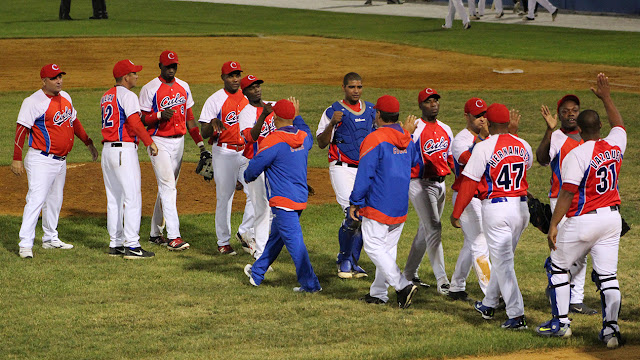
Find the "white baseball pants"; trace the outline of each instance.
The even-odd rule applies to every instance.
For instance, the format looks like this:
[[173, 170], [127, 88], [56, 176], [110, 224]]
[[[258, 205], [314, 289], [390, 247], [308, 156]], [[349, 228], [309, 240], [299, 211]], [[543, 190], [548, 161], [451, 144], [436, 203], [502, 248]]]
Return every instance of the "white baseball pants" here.
[[354, 184], [357, 171], [357, 168], [349, 167], [344, 163], [341, 165], [335, 165], [335, 161], [329, 165], [330, 180], [334, 191], [336, 195], [336, 200], [343, 210], [350, 207], [350, 203], [349, 198], [353, 189]]
[[528, 0], [528, 14], [527, 16], [532, 19], [535, 18], [535, 10], [536, 2], [538, 3], [546, 9], [549, 13], [553, 13], [557, 8], [547, 0]]
[[[469, 23], [469, 16], [461, 0], [449, 0], [448, 8], [448, 12], [445, 18], [445, 27], [451, 28], [456, 12], [458, 13], [464, 25], [465, 24]], [[473, 1], [475, 0], [470, 0], [470, 5]], [[471, 10], [471, 5], [470, 8]]]
[[[604, 292], [604, 321], [617, 321], [620, 307], [620, 291], [614, 288], [619, 286], [617, 278], [617, 268], [619, 244], [621, 228], [621, 218], [618, 211], [612, 211], [608, 206], [596, 210], [596, 214], [586, 214], [572, 217], [567, 219], [563, 226], [559, 228], [556, 243], [557, 250], [551, 252], [550, 256], [553, 264], [562, 269], [571, 269], [574, 262], [585, 257], [587, 253], [591, 254], [593, 262], [593, 270], [600, 275], [600, 281], [606, 279], [603, 288], [608, 288]], [[560, 315], [568, 315], [569, 305], [569, 290], [567, 286], [562, 286], [555, 289], [557, 307]], [[554, 285], [568, 282], [568, 274], [552, 274], [551, 281]], [[611, 328], [605, 327], [604, 336], [614, 331]], [[568, 318], [561, 318], [561, 322], [569, 322]], [[619, 331], [619, 327], [615, 323], [614, 327]]]
[[[262, 173], [253, 181], [245, 185], [248, 192], [248, 198], [249, 198], [254, 210], [253, 227], [255, 238], [255, 247], [254, 258], [257, 259], [261, 256], [264, 251], [270, 232], [270, 228], [272, 216], [272, 212], [268, 200], [266, 190], [264, 173]], [[244, 173], [248, 165], [247, 161], [241, 167], [241, 173]]]
[[409, 190], [409, 197], [418, 215], [420, 224], [416, 235], [413, 240], [404, 271], [404, 276], [409, 280], [418, 277], [418, 270], [424, 256], [425, 252], [428, 253], [429, 259], [436, 279], [439, 285], [449, 282], [445, 271], [445, 267], [441, 235], [442, 228], [441, 223], [441, 217], [443, 212], [446, 192], [446, 187], [444, 182], [440, 183], [426, 179], [411, 179]]
[[494, 2], [496, 14], [499, 14], [503, 12], [503, 4], [502, 0], [494, 0]]
[[184, 146], [184, 137], [172, 138], [156, 136], [152, 136], [152, 139], [158, 148], [158, 153], [156, 157], [149, 154], [156, 178], [158, 186], [158, 192], [151, 223], [151, 227], [150, 236], [161, 236], [165, 224], [167, 231], [167, 238], [172, 240], [181, 237], [179, 229], [179, 219], [177, 209], [177, 190], [176, 186], [180, 172]]
[[475, 0], [468, 0], [468, 6], [469, 12], [468, 10], [469, 15], [476, 15], [483, 16], [485, 8], [486, 0], [479, 0], [477, 6], [478, 4], [477, 8], [476, 5]]
[[498, 306], [500, 293], [502, 295], [506, 305], [506, 312], [509, 319], [524, 315], [524, 304], [518, 284], [514, 267], [514, 261], [515, 249], [522, 233], [528, 224], [529, 220], [527, 201], [521, 201], [521, 197], [507, 197], [505, 202], [491, 203], [492, 199], [486, 199], [482, 201], [482, 210], [483, 228], [489, 249], [492, 267], [490, 280], [482, 304], [494, 308]]
[[241, 166], [248, 161], [240, 152], [213, 144], [212, 149], [212, 162], [214, 173], [214, 180], [216, 184], [216, 201], [215, 224], [218, 247], [219, 246], [229, 245], [231, 236], [231, 225], [230, 221], [231, 217], [233, 197], [237, 181], [241, 182], [243, 186], [243, 190], [247, 196], [247, 200], [245, 205], [242, 223], [239, 228], [239, 233], [244, 233], [249, 231], [253, 234], [252, 226], [254, 221], [254, 209], [248, 192], [247, 185], [244, 180], [244, 175], [241, 171]]
[[[464, 291], [466, 288], [466, 280], [473, 265], [481, 290], [485, 293], [490, 279], [491, 265], [489, 258], [489, 252], [487, 244], [482, 228], [482, 221], [481, 210], [482, 204], [480, 200], [474, 197], [461, 214], [460, 218], [460, 222], [464, 238], [463, 246], [459, 254], [451, 281], [450, 291], [455, 292]], [[452, 198], [452, 202], [454, 205], [457, 197], [457, 191], [454, 191]]]
[[27, 175], [28, 185], [28, 191], [26, 197], [26, 204], [23, 211], [23, 217], [19, 235], [19, 247], [32, 248], [34, 243], [35, 235], [35, 229], [41, 211], [42, 214], [43, 241], [59, 240], [57, 229], [58, 221], [63, 199], [63, 191], [66, 175], [66, 160], [58, 160], [42, 155], [40, 150], [29, 148], [24, 161], [24, 167]]
[[375, 278], [370, 287], [370, 295], [381, 299], [385, 301], [389, 301], [388, 292], [388, 287], [391, 286], [398, 292], [411, 284], [402, 274], [396, 262], [397, 250], [397, 245], [405, 223], [391, 225], [383, 224], [365, 217], [363, 217], [362, 222], [363, 248], [376, 267]]
[[[587, 264], [587, 255], [585, 255], [584, 258], [578, 259], [573, 263], [570, 269], [572, 275], [570, 283], [571, 283], [571, 304], [579, 304], [583, 303], [584, 297], [584, 290], [586, 278]], [[554, 212], [557, 201], [557, 198], [550, 198], [550, 203], [551, 211]], [[563, 217], [558, 226], [559, 229], [566, 222], [567, 218]]]
[[120, 142], [116, 143], [106, 142], [103, 145], [101, 164], [107, 199], [107, 228], [110, 238], [110, 247], [116, 247], [125, 246], [133, 248], [140, 247], [139, 236], [142, 200], [141, 195], [141, 181], [140, 168], [137, 150], [137, 145], [131, 142]]

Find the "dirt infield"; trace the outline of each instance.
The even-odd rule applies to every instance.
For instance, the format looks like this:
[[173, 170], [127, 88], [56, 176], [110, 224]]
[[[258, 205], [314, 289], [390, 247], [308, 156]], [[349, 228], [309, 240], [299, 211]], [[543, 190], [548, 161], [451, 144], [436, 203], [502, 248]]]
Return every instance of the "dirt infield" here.
[[[609, 66], [499, 59], [375, 42], [307, 37], [215, 37], [205, 38], [183, 37], [179, 38], [97, 38], [0, 40], [0, 45], [5, 51], [5, 62], [12, 65], [10, 71], [4, 73], [0, 91], [33, 90], [42, 86], [36, 75], [42, 64], [55, 61], [66, 71], [65, 88], [106, 88], [112, 85], [111, 69], [116, 61], [127, 57], [144, 66], [139, 83], [143, 83], [157, 75], [157, 59], [160, 51], [169, 47], [180, 55], [180, 77], [190, 83], [220, 83], [219, 74], [220, 64], [232, 58], [242, 64], [243, 68], [272, 83], [337, 85], [344, 73], [355, 70], [366, 76], [367, 87], [417, 89], [423, 87], [426, 80], [431, 86], [444, 90], [480, 90], [503, 89], [531, 90], [585, 88], [597, 72], [605, 71], [612, 81], [614, 90], [640, 93], [640, 69]], [[106, 216], [106, 197], [99, 163], [68, 164], [62, 216]], [[213, 213], [215, 206], [215, 184], [205, 182], [194, 172], [195, 164], [185, 162], [178, 185], [178, 210], [180, 214]], [[628, 346], [613, 352], [599, 349], [561, 349], [545, 351], [530, 351], [481, 359], [636, 359], [638, 346]], [[0, 167], [0, 214], [21, 216], [27, 190], [26, 174], [18, 178], [11, 174], [9, 167]], [[309, 169], [309, 183], [316, 189], [316, 195], [308, 199], [310, 204], [336, 203], [327, 169]], [[150, 163], [142, 163], [143, 216], [151, 216], [157, 187]], [[499, 75], [492, 69], [521, 68], [524, 74]], [[233, 211], [241, 211], [245, 194], [237, 191]], [[359, 58], [353, 58], [353, 48], [359, 49]]]
[[[585, 88], [598, 72], [605, 71], [615, 85], [614, 90], [621, 91], [640, 92], [640, 69], [597, 65], [498, 59], [377, 42], [309, 37], [231, 37], [117, 38], [72, 38], [0, 40], [0, 47], [5, 49], [5, 61], [12, 64], [12, 71], [3, 74], [4, 81], [0, 85], [0, 91], [33, 90], [41, 86], [37, 73], [41, 66], [48, 62], [56, 62], [68, 73], [65, 79], [65, 88], [80, 87], [107, 87], [113, 84], [111, 73], [114, 62], [129, 57], [135, 62], [144, 66], [139, 83], [144, 83], [157, 74], [157, 60], [161, 49], [171, 48], [180, 55], [180, 78], [190, 83], [220, 83], [219, 74], [220, 65], [231, 58], [241, 63], [243, 67], [271, 83], [336, 85], [344, 74], [355, 70], [366, 77], [367, 87], [417, 89], [424, 87], [427, 80], [431, 86], [444, 90], [464, 89], [468, 90], [515, 89], [522, 90]], [[500, 75], [491, 70], [508, 68], [523, 69], [523, 74]], [[358, 49], [358, 58], [353, 55], [353, 48]]]

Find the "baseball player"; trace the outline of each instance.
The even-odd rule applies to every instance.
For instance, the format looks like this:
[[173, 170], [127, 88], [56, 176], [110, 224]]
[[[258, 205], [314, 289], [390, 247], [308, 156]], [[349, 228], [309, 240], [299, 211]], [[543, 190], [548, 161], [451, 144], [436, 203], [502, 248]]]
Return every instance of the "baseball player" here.
[[[206, 151], [205, 147], [192, 111], [194, 103], [189, 84], [175, 77], [179, 63], [177, 54], [172, 51], [166, 50], [161, 53], [159, 60], [160, 76], [147, 83], [141, 90], [139, 98], [143, 121], [153, 141], [158, 148], [158, 156], [149, 156], [156, 176], [158, 187], [158, 193], [151, 222], [151, 228], [149, 241], [154, 244], [166, 246], [169, 251], [187, 250], [191, 246], [181, 238], [176, 201], [177, 192], [176, 185], [180, 171], [184, 147], [184, 136], [188, 131], [201, 152]], [[167, 240], [163, 236], [164, 223], [167, 229]]]
[[520, 237], [529, 221], [526, 172], [532, 165], [533, 160], [531, 148], [526, 141], [509, 133], [510, 112], [503, 104], [493, 104], [487, 108], [486, 117], [489, 122], [488, 128], [491, 135], [485, 140], [476, 144], [470, 157], [462, 173], [464, 177], [460, 185], [451, 219], [452, 226], [459, 228], [462, 213], [477, 192], [479, 182], [484, 178], [487, 183], [487, 191], [479, 196], [482, 202], [482, 226], [490, 253], [492, 267], [491, 276], [484, 299], [476, 302], [474, 306], [484, 319], [492, 319], [501, 293], [505, 302], [508, 319], [502, 325], [503, 329], [518, 330], [527, 328], [522, 297], [519, 289], [514, 267], [514, 252]]
[[[463, 29], [467, 29], [471, 28], [469, 16], [461, 0], [449, 0], [448, 12], [445, 18], [445, 24], [441, 26], [444, 29], [450, 29], [452, 26], [456, 11], [457, 11], [461, 18], [463, 23]], [[471, 4], [473, 4], [475, 0], [469, 0], [469, 7], [471, 13]]]
[[[537, 161], [543, 166], [550, 166], [551, 173], [549, 197], [551, 210], [555, 209], [557, 199], [562, 183], [561, 172], [563, 160], [572, 149], [583, 143], [579, 133], [576, 120], [580, 111], [580, 101], [577, 96], [569, 94], [559, 100], [557, 106], [557, 117], [552, 116], [547, 106], [541, 106], [541, 113], [547, 124], [547, 129], [536, 152]], [[576, 261], [576, 268], [571, 279], [571, 297], [570, 312], [591, 315], [597, 314], [597, 311], [583, 304], [587, 256]], [[553, 131], [560, 119], [560, 129]]]
[[242, 70], [240, 64], [234, 61], [228, 61], [222, 65], [221, 76], [224, 86], [209, 97], [204, 104], [199, 121], [201, 123], [203, 136], [210, 139], [209, 143], [212, 144], [212, 158], [216, 188], [216, 201], [215, 224], [218, 248], [219, 253], [225, 255], [237, 255], [230, 244], [231, 232], [230, 220], [231, 216], [233, 196], [236, 190], [236, 184], [238, 180], [243, 186], [243, 190], [247, 196], [242, 223], [238, 229], [239, 240], [254, 238], [252, 226], [254, 222], [254, 209], [241, 170], [249, 160], [242, 155], [245, 148], [245, 141], [241, 135], [238, 115], [249, 102], [240, 89], [241, 76]]
[[524, 20], [529, 21], [535, 20], [535, 11], [537, 4], [542, 5], [552, 16], [552, 21], [554, 21], [557, 16], [559, 9], [552, 4], [549, 0], [528, 0], [528, 14], [524, 18]]
[[322, 149], [329, 145], [328, 155], [330, 178], [338, 203], [343, 209], [345, 217], [338, 232], [340, 250], [337, 257], [338, 277], [345, 279], [367, 277], [366, 273], [358, 264], [362, 246], [362, 237], [359, 220], [354, 222], [348, 215], [349, 200], [358, 168], [360, 147], [364, 138], [372, 131], [376, 113], [371, 103], [361, 100], [363, 86], [361, 77], [356, 73], [352, 72], [344, 75], [342, 88], [344, 92], [344, 99], [334, 103], [325, 110], [320, 120], [316, 134], [318, 146]]
[[153, 156], [158, 155], [158, 149], [142, 124], [140, 118], [140, 109], [138, 97], [130, 90], [137, 85], [138, 73], [143, 67], [133, 64], [130, 60], [126, 59], [116, 63], [113, 69], [113, 74], [116, 84], [103, 95], [100, 102], [101, 107], [103, 144], [101, 164], [107, 199], [107, 228], [110, 238], [109, 255], [114, 256], [123, 255], [125, 259], [147, 259], [153, 257], [155, 253], [143, 250], [139, 242], [139, 233], [142, 203], [141, 194], [141, 181], [140, 168], [137, 151], [137, 145], [140, 138], [149, 149], [149, 153]]
[[453, 157], [450, 146], [454, 136], [449, 126], [438, 120], [440, 95], [433, 88], [426, 88], [418, 94], [418, 104], [423, 117], [414, 121], [407, 130], [412, 134], [412, 138], [420, 150], [421, 154], [420, 165], [412, 170], [409, 197], [419, 217], [419, 227], [412, 244], [404, 270], [404, 276], [415, 284], [425, 287], [429, 286], [419, 279], [418, 270], [426, 251], [427, 252], [437, 283], [437, 291], [443, 295], [448, 295], [450, 285], [445, 269], [443, 250], [441, 238], [441, 218], [444, 207], [446, 191], [445, 178], [453, 168]]
[[323, 149], [329, 145], [329, 175], [333, 189], [336, 195], [336, 200], [344, 212], [345, 217], [338, 231], [338, 240], [340, 247], [337, 260], [339, 278], [346, 279], [367, 277], [367, 273], [358, 264], [362, 247], [362, 234], [359, 221], [353, 222], [348, 213], [349, 200], [358, 169], [360, 146], [365, 137], [371, 133], [376, 114], [372, 103], [361, 100], [362, 92], [362, 77], [356, 73], [350, 72], [344, 76], [342, 81], [343, 99], [332, 104], [322, 114], [316, 135], [319, 147]]
[[[308, 196], [307, 181], [307, 168], [308, 154], [313, 144], [313, 137], [309, 127], [298, 114], [298, 101], [294, 98], [279, 100], [273, 107], [274, 116], [273, 121], [277, 129], [264, 138], [260, 144], [259, 150], [251, 160], [244, 174], [245, 181], [249, 183], [257, 179], [260, 174], [265, 173], [269, 202], [274, 216], [270, 235], [263, 252], [253, 265], [247, 264], [244, 270], [252, 285], [259, 286], [264, 279], [264, 275], [275, 260], [284, 245], [291, 256], [296, 268], [297, 279], [301, 286], [292, 289], [296, 292], [305, 292], [314, 293], [322, 290], [321, 286], [310, 262], [299, 220], [303, 209], [305, 209]], [[271, 113], [271, 105], [266, 104], [263, 113]]]
[[[464, 238], [463, 246], [459, 254], [451, 281], [449, 297], [455, 300], [466, 300], [468, 295], [466, 291], [466, 280], [473, 265], [481, 289], [485, 294], [490, 278], [491, 264], [489, 258], [489, 252], [482, 228], [482, 219], [480, 194], [485, 193], [487, 189], [486, 181], [481, 181], [477, 192], [460, 216], [460, 222]], [[467, 123], [467, 127], [458, 133], [453, 140], [451, 147], [454, 160], [456, 180], [452, 186], [453, 191], [452, 202], [455, 203], [462, 179], [461, 174], [476, 144], [489, 136], [486, 117], [487, 103], [479, 98], [471, 98], [465, 103], [464, 114]]]
[[[274, 112], [265, 112], [262, 98], [261, 85], [264, 81], [252, 75], [248, 75], [241, 79], [241, 88], [243, 93], [247, 98], [249, 102], [240, 113], [238, 118], [241, 134], [246, 143], [243, 156], [250, 161], [258, 151], [259, 145], [269, 134], [276, 130], [273, 120]], [[260, 174], [256, 179], [246, 184], [250, 200], [254, 208], [254, 219], [253, 226], [255, 233], [255, 239], [245, 236], [245, 240], [240, 233], [236, 235], [243, 243], [243, 248], [258, 259], [263, 252], [269, 236], [270, 217], [271, 213], [266, 191], [264, 174]], [[244, 162], [240, 169], [243, 174], [249, 162]], [[272, 105], [276, 103], [273, 102], [265, 102]]]
[[[562, 166], [562, 185], [552, 217], [548, 235], [548, 241], [551, 254], [544, 264], [549, 281], [548, 290], [553, 319], [536, 328], [537, 333], [544, 336], [569, 337], [572, 333], [568, 315], [571, 292], [568, 281], [574, 270], [573, 263], [590, 253], [593, 260], [592, 278], [601, 294], [603, 325], [598, 337], [610, 348], [617, 348], [622, 341], [618, 321], [621, 304], [621, 298], [617, 276], [618, 250], [621, 230], [620, 201], [618, 182], [622, 159], [627, 145], [627, 136], [623, 121], [611, 98], [608, 78], [600, 72], [597, 77], [597, 88], [590, 88], [596, 96], [601, 99], [605, 107], [611, 128], [608, 136], [602, 140], [600, 136], [601, 122], [597, 112], [590, 110], [582, 111], [576, 120], [584, 143], [571, 150], [564, 160]], [[566, 216], [564, 224], [559, 227], [559, 222]]]
[[408, 132], [398, 123], [399, 111], [399, 102], [394, 96], [384, 95], [377, 100], [375, 122], [377, 129], [367, 136], [362, 143], [357, 174], [350, 198], [349, 215], [354, 222], [362, 217], [362, 231], [365, 251], [376, 267], [375, 279], [371, 285], [370, 291], [362, 300], [368, 303], [383, 304], [388, 301], [388, 286], [394, 287], [397, 295], [397, 302], [400, 308], [408, 308], [418, 287], [404, 277], [396, 263], [397, 245], [406, 219], [408, 208], [408, 193], [412, 167], [418, 164], [420, 155]]
[[[62, 242], [58, 236], [57, 228], [59, 215], [63, 200], [63, 191], [66, 174], [66, 157], [73, 147], [74, 135], [81, 139], [90, 151], [93, 161], [97, 160], [98, 152], [78, 119], [69, 94], [62, 90], [63, 78], [65, 74], [57, 64], [49, 64], [42, 67], [40, 73], [43, 87], [24, 100], [18, 115], [11, 171], [18, 176], [27, 171], [28, 189], [19, 236], [19, 255], [23, 258], [33, 258], [32, 249], [35, 237], [35, 229], [39, 216], [42, 210], [43, 249], [72, 249], [73, 245]], [[25, 137], [29, 134], [29, 147], [23, 164], [22, 153]]]

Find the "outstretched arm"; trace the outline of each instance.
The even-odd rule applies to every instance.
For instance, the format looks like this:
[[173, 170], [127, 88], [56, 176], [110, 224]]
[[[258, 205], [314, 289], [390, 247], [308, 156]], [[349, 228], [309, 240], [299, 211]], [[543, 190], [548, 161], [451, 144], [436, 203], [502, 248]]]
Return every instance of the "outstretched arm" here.
[[599, 73], [597, 77], [597, 87], [595, 88], [591, 87], [591, 91], [603, 102], [609, 121], [609, 123], [612, 128], [617, 126], [624, 127], [624, 123], [621, 116], [610, 95], [610, 89], [608, 77], [603, 73]]
[[549, 153], [550, 149], [551, 141], [551, 136], [558, 122], [557, 115], [552, 116], [550, 110], [546, 105], [541, 105], [541, 114], [547, 124], [547, 128], [539, 146], [536, 151], [536, 159], [540, 165], [545, 166], [549, 164], [551, 160]]

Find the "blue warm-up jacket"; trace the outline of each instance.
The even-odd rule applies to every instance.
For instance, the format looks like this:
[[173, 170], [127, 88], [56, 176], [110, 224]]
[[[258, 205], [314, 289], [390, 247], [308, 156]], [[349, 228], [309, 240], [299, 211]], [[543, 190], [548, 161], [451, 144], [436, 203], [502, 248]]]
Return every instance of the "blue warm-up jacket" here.
[[410, 136], [399, 124], [395, 123], [380, 127], [365, 138], [361, 145], [359, 165], [353, 190], [350, 197], [350, 204], [360, 206], [360, 215], [385, 224], [394, 224], [403, 223], [406, 219], [408, 208], [408, 195], [411, 176], [411, 168], [420, 162], [420, 153]]
[[293, 126], [287, 126], [279, 128], [265, 137], [260, 144], [257, 154], [251, 159], [247, 168], [244, 173], [245, 181], [250, 182], [256, 179], [261, 173], [265, 171], [267, 196], [271, 207], [278, 207], [293, 210], [305, 210], [308, 197], [307, 176], [307, 169], [308, 153], [313, 144], [312, 132], [301, 116], [296, 116], [293, 122]]

